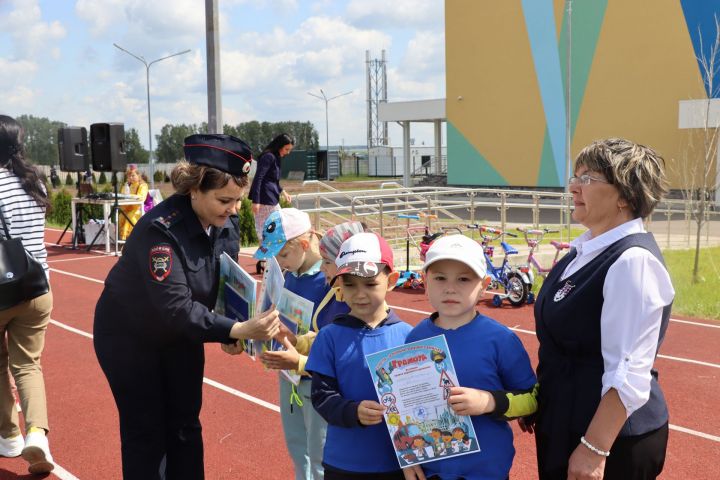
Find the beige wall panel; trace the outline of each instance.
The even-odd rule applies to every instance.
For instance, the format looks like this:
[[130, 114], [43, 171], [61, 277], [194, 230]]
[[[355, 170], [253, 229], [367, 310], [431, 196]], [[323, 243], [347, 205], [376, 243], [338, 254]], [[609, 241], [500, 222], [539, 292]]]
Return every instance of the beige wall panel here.
[[477, 0], [447, 0], [446, 7], [447, 118], [510, 184], [532, 185], [536, 182], [545, 130], [545, 119], [536, 78], [520, 0], [497, 1]]
[[[613, 136], [620, 136], [651, 146], [663, 154], [668, 162], [681, 158], [687, 135], [678, 129], [678, 100], [706, 97], [679, 1], [665, 0], [653, 2], [651, 8], [645, 0], [612, 1], [608, 3], [605, 17], [572, 143], [572, 152], [575, 156], [580, 149], [595, 139]], [[673, 186], [677, 188], [677, 176], [672, 173], [678, 168], [668, 168]], [[574, 26], [573, 31], [575, 36], [580, 29]]]

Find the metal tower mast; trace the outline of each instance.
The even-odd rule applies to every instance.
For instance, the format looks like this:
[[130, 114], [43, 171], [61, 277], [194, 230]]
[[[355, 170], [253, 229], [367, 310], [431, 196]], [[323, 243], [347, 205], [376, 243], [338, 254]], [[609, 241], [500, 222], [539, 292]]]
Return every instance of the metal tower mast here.
[[382, 50], [382, 55], [380, 60], [376, 59], [370, 60], [370, 52], [366, 50], [367, 93], [367, 130], [368, 138], [367, 140], [368, 148], [375, 146], [388, 145], [388, 139], [387, 122], [380, 122], [379, 119], [378, 107], [380, 102], [387, 102], [387, 80], [385, 50]]

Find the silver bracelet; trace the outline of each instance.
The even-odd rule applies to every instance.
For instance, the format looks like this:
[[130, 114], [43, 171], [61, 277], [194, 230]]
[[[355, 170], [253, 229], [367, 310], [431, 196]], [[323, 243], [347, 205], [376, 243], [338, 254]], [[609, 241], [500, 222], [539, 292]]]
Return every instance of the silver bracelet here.
[[588, 442], [584, 436], [583, 437], [582, 435], [580, 440], [583, 445], [591, 451], [596, 454], [605, 457], [609, 457], [610, 453], [610, 451], [604, 451], [594, 446]]

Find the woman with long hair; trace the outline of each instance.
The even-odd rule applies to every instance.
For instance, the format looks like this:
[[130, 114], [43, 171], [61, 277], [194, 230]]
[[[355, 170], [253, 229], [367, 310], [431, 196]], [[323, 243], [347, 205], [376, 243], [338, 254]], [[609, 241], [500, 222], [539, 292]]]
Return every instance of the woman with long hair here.
[[[45, 334], [53, 304], [52, 292], [48, 292], [0, 311], [0, 456], [13, 457], [21, 455], [29, 464], [29, 471], [34, 474], [50, 472], [54, 467], [47, 439], [49, 429], [44, 380], [40, 360], [44, 345]], [[24, 247], [44, 268], [48, 276], [47, 254], [44, 244], [45, 211], [49, 205], [47, 193], [36, 169], [26, 161], [23, 145], [23, 128], [17, 121], [7, 115], [0, 115], [0, 209], [11, 238], [21, 238]], [[14, 378], [24, 418], [26, 435], [23, 439], [11, 386], [9, 374]], [[5, 230], [0, 225], [0, 237], [5, 238]]]

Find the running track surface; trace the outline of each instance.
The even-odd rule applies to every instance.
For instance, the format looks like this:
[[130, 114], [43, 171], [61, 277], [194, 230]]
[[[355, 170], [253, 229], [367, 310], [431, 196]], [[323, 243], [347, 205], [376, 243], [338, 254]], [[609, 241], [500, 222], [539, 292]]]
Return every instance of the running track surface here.
[[[110, 390], [96, 360], [91, 339], [94, 307], [103, 287], [102, 283], [117, 258], [54, 246], [60, 232], [49, 229], [46, 234], [55, 303], [42, 360], [48, 398], [51, 450], [58, 467], [49, 478], [93, 480], [121, 478], [118, 418]], [[201, 415], [204, 437], [206, 479], [294, 479], [290, 458], [285, 449], [279, 416], [277, 375], [244, 356], [228, 356], [215, 344], [207, 344], [203, 409]], [[701, 320], [682, 320], [674, 317], [656, 363], [670, 409], [671, 431], [663, 479], [716, 479], [720, 449], [720, 417], [716, 400], [720, 398], [720, 324]], [[537, 345], [531, 306], [492, 308], [489, 303], [480, 305], [481, 311], [515, 330], [529, 352], [534, 365], [537, 361]], [[388, 302], [404, 320], [416, 325], [431, 309], [423, 293], [409, 290], [391, 292]], [[513, 421], [516, 453], [511, 478], [535, 480], [535, 448], [532, 436], [522, 433]], [[0, 457], [0, 479], [28, 478], [25, 462], [19, 458], [9, 459]], [[254, 261], [245, 255], [240, 262], [250, 271], [254, 271]]]

